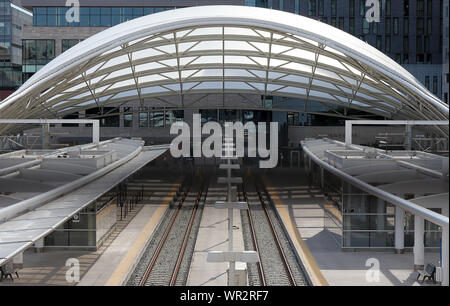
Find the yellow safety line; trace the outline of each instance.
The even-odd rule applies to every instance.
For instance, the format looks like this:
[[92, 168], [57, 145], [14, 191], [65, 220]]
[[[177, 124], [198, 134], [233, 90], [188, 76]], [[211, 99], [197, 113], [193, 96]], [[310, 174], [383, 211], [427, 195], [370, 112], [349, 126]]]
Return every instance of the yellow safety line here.
[[325, 200], [325, 205], [324, 205], [329, 212], [333, 215], [342, 223], [343, 221], [342, 215], [341, 214], [332, 204], [326, 201]]
[[139, 252], [146, 244], [148, 238], [153, 232], [167, 208], [169, 203], [173, 198], [175, 194], [179, 184], [173, 185], [168, 195], [164, 198], [162, 203], [158, 207], [142, 231], [120, 263], [116, 268], [112, 275], [105, 285], [108, 286], [121, 286], [125, 276], [131, 269], [136, 256], [141, 252]]
[[116, 204], [117, 203], [110, 203], [108, 207], [104, 208], [100, 213], [100, 214], [97, 215], [97, 221], [99, 221], [105, 217], [105, 215], [111, 211], [109, 210], [112, 210]]
[[300, 257], [304, 265], [312, 279], [313, 285], [318, 286], [326, 286], [330, 285], [322, 273], [309, 248], [303, 239], [294, 222], [295, 222], [289, 215], [288, 207], [281, 201], [273, 187], [271, 187], [270, 183], [266, 177], [264, 179], [266, 186], [271, 198], [274, 202], [276, 208]]

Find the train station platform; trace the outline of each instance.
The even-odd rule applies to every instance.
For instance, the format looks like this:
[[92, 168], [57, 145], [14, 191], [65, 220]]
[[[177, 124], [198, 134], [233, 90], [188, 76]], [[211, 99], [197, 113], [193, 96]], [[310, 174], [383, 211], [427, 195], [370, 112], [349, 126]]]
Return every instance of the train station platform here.
[[0, 283], [0, 287], [3, 286], [73, 286], [77, 283], [67, 282], [66, 275], [70, 267], [65, 266], [68, 259], [77, 259], [80, 265], [80, 274], [81, 281], [86, 274], [102, 255], [129, 224], [133, 219], [141, 210], [144, 205], [137, 205], [122, 220], [118, 220], [115, 229], [98, 250], [94, 251], [72, 250], [68, 249], [64, 250], [48, 250], [43, 252], [37, 253], [30, 249], [24, 252], [23, 257], [24, 261], [23, 268], [19, 270], [19, 278], [14, 277], [13, 283], [10, 279], [5, 279]]
[[[214, 208], [215, 201], [224, 201], [226, 196], [226, 187], [221, 186], [212, 186], [209, 188], [195, 247], [189, 274], [187, 282], [187, 286], [227, 286], [228, 281], [227, 277], [228, 263], [213, 263], [207, 262], [207, 255], [209, 251], [228, 251], [228, 211], [225, 209], [218, 209]], [[236, 252], [245, 250], [242, 232], [242, 227], [240, 215], [240, 211], [235, 209], [233, 217], [233, 248]]]
[[[306, 174], [300, 169], [277, 169], [266, 173], [266, 186], [272, 198], [278, 198], [277, 202], [285, 208], [298, 231], [299, 236], [306, 242], [306, 247], [329, 285], [334, 286], [402, 286], [421, 285], [416, 281], [417, 273], [412, 270], [413, 258], [413, 253], [396, 254], [392, 251], [380, 251], [372, 250], [352, 252], [343, 252], [338, 242], [342, 238], [327, 230], [324, 223], [326, 210], [339, 218], [339, 211], [329, 204], [319, 188], [309, 186]], [[436, 263], [439, 259], [439, 252], [425, 252], [425, 263]], [[369, 262], [379, 261], [379, 279], [374, 278]]]

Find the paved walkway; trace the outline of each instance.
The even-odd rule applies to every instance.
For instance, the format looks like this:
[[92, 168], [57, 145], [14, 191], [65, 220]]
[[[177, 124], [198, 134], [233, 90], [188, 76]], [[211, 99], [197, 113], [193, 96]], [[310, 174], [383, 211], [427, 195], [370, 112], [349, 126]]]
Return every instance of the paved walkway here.
[[[412, 271], [413, 263], [413, 253], [408, 253], [399, 255], [392, 252], [361, 251], [355, 252], [343, 252], [337, 242], [342, 238], [324, 228], [324, 208], [327, 204], [323, 195], [319, 189], [309, 187], [304, 173], [299, 169], [294, 171], [290, 170], [273, 170], [268, 177], [275, 193], [277, 194], [282, 203], [288, 207], [289, 213], [294, 220], [300, 234], [308, 246], [311, 253], [329, 284], [333, 286], [350, 285], [367, 285], [374, 286], [378, 285], [387, 286], [391, 285], [400, 286], [419, 285], [416, 279], [416, 272]], [[373, 258], [380, 263], [379, 281], [369, 282], [365, 275], [374, 275], [369, 272], [370, 266], [366, 266], [366, 261]], [[425, 253], [425, 262], [436, 263], [439, 259], [439, 253]]]
[[32, 250], [28, 250], [24, 252], [24, 268], [19, 271], [19, 278], [14, 278], [14, 282], [8, 279], [0, 282], [0, 286], [9, 286], [13, 285], [18, 286], [28, 285], [41, 286], [72, 286], [77, 284], [66, 282], [66, 273], [70, 267], [66, 267], [66, 260], [73, 258], [78, 260], [80, 264], [80, 279], [82, 279], [88, 271], [96, 262], [110, 245], [141, 209], [143, 205], [139, 205], [121, 221], [119, 215], [116, 228], [110, 236], [105, 242], [97, 251], [93, 251], [49, 250], [42, 253], [36, 253]]
[[[207, 262], [207, 255], [209, 251], [228, 251], [228, 210], [224, 209], [215, 209], [213, 203], [217, 200], [225, 201], [226, 197], [226, 187], [209, 187], [207, 198], [207, 204], [204, 209], [203, 214], [195, 247], [187, 283], [188, 286], [226, 286], [228, 282], [227, 275], [228, 263], [211, 263]], [[240, 211], [235, 209], [233, 217], [234, 230], [233, 235], [234, 236], [233, 243], [234, 251], [244, 251], [244, 246], [240, 214]]]

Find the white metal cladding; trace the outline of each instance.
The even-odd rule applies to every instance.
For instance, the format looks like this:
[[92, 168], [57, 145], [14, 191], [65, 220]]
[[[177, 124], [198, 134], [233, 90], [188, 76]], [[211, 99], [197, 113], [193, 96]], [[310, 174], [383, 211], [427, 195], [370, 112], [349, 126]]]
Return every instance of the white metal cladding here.
[[[0, 118], [40, 118], [59, 117], [76, 111], [93, 107], [124, 104], [131, 100], [139, 100], [143, 106], [150, 98], [156, 99], [168, 107], [183, 108], [193, 108], [198, 101], [184, 98], [194, 94], [251, 94], [292, 98], [299, 98], [300, 108], [306, 109], [310, 101], [341, 106], [344, 110], [349, 108], [361, 110], [393, 119], [426, 120], [448, 120], [448, 106], [433, 95], [402, 67], [382, 53], [359, 39], [327, 24], [294, 14], [268, 9], [238, 6], [205, 6], [173, 10], [142, 17], [110, 28], [82, 42], [56, 58], [33, 76], [18, 90], [0, 104]], [[4, 132], [8, 127], [0, 127], [0, 132]], [[448, 127], [443, 131], [448, 135]]]

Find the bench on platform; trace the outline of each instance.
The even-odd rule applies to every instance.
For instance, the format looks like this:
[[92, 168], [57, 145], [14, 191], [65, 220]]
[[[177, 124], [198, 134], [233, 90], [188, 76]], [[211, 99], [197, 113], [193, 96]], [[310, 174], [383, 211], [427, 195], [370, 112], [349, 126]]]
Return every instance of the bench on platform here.
[[433, 283], [436, 283], [435, 277], [436, 271], [436, 266], [432, 264], [427, 264], [427, 265], [424, 270], [418, 270], [418, 273], [417, 279], [418, 281], [421, 276], [423, 277], [421, 284], [422, 283], [425, 281], [426, 278], [433, 280]]

